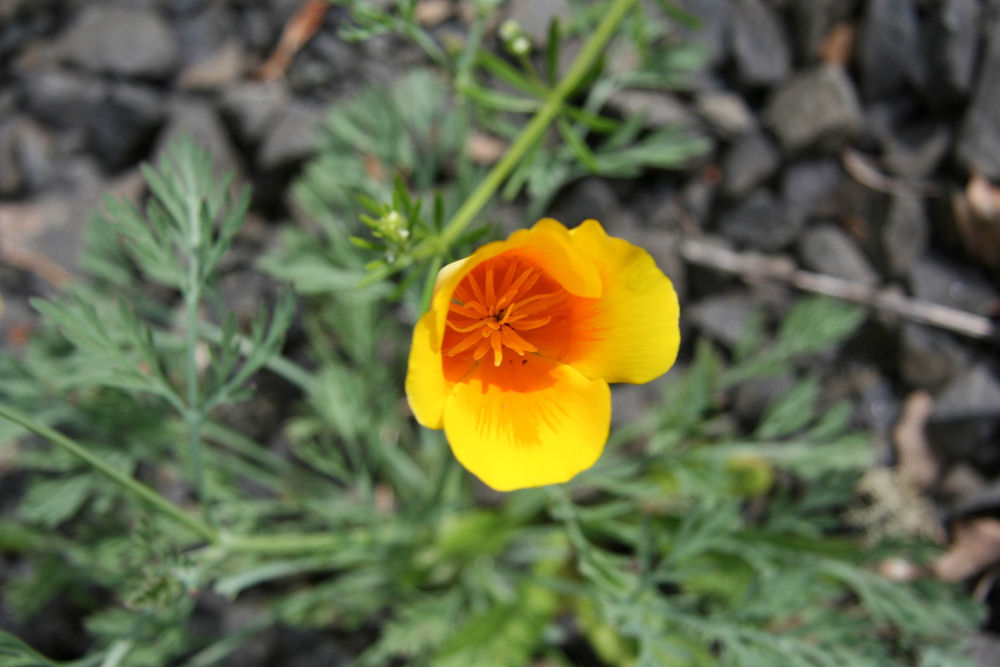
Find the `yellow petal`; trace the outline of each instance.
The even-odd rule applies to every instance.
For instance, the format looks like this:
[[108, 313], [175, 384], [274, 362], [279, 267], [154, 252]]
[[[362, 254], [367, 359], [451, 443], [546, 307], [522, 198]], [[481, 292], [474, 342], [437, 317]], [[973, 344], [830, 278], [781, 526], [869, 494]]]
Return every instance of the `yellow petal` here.
[[443, 415], [445, 402], [453, 384], [445, 378], [442, 364], [441, 343], [441, 335], [437, 332], [444, 322], [439, 324], [434, 313], [429, 310], [418, 322], [415, 328], [409, 356], [405, 388], [408, 402], [418, 422], [427, 428], [438, 429], [443, 428]]
[[589, 380], [570, 366], [547, 361], [533, 354], [508, 361], [513, 366], [527, 367], [528, 373], [511, 373], [507, 382], [497, 382], [495, 374], [504, 371], [489, 364], [479, 366], [483, 371], [462, 382], [455, 384], [446, 402], [444, 413], [445, 432], [453, 453], [465, 467], [493, 489], [504, 491], [564, 482], [593, 465], [601, 454], [609, 432], [611, 408], [609, 386], [602, 380]]
[[596, 220], [587, 220], [570, 232], [575, 251], [593, 262], [601, 275], [604, 291], [600, 299], [581, 299], [571, 347], [563, 357], [563, 361], [571, 364], [587, 377], [604, 379], [609, 382], [645, 383], [665, 373], [675, 362], [680, 342], [678, 301], [671, 282], [656, 266], [651, 256], [644, 250], [622, 239], [608, 236]]

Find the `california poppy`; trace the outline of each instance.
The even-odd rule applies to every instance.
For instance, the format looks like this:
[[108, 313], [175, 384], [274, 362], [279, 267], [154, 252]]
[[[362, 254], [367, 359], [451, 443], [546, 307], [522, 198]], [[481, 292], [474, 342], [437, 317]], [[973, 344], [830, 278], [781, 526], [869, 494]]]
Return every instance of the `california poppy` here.
[[674, 363], [679, 345], [679, 307], [673, 286], [646, 251], [622, 239], [608, 236], [598, 221], [588, 220], [570, 231], [556, 220], [542, 219], [530, 229], [516, 231], [507, 240], [485, 244], [468, 257], [444, 267], [438, 275], [430, 307], [416, 324], [409, 359], [405, 393], [417, 420], [425, 427], [444, 430], [451, 449], [461, 464], [492, 488], [505, 491], [567, 481], [596, 462], [608, 437], [611, 412], [609, 382], [645, 383], [665, 373]]

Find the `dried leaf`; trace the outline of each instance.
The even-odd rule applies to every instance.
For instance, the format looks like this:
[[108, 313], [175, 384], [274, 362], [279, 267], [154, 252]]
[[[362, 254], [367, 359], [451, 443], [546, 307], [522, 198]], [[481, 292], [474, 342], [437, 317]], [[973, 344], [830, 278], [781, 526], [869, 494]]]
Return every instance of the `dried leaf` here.
[[914, 580], [921, 574], [921, 569], [910, 561], [899, 557], [890, 557], [879, 563], [878, 569], [880, 574], [888, 580], [898, 582], [906, 582]]
[[414, 16], [418, 23], [424, 26], [431, 27], [435, 26], [450, 18], [454, 13], [454, 7], [450, 0], [422, 0], [415, 6]]
[[898, 468], [901, 474], [918, 489], [925, 489], [937, 479], [941, 468], [932, 452], [925, 431], [925, 425], [933, 407], [933, 400], [929, 393], [922, 391], [915, 391], [906, 398], [900, 418], [893, 430], [893, 437], [898, 459]]
[[977, 173], [973, 173], [963, 195], [956, 193], [953, 199], [956, 227], [960, 238], [967, 251], [984, 265], [994, 269], [1000, 269], [1000, 187], [994, 185]]
[[477, 164], [486, 165], [490, 165], [496, 162], [503, 155], [507, 148], [507, 143], [500, 139], [493, 136], [478, 132], [474, 132], [469, 136], [466, 148], [470, 159]]
[[853, 49], [854, 41], [854, 29], [852, 24], [841, 22], [836, 24], [828, 31], [821, 46], [820, 55], [821, 59], [827, 63], [846, 67], [849, 63]]
[[256, 72], [256, 77], [263, 81], [273, 81], [282, 76], [287, 69], [295, 55], [319, 29], [330, 6], [325, 0], [306, 0], [289, 20], [283, 31], [278, 44], [270, 57]]
[[940, 578], [947, 581], [958, 581], [973, 575], [994, 563], [1000, 561], [1000, 521], [989, 518], [978, 518], [956, 525], [951, 548], [943, 555], [936, 560], [932, 567], [935, 574]]

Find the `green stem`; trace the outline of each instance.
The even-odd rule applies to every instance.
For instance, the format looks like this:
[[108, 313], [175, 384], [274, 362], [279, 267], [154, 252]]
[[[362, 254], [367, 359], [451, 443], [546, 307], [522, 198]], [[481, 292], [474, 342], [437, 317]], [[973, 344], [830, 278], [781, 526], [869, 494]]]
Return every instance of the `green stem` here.
[[344, 549], [347, 540], [341, 535], [325, 532], [317, 533], [286, 533], [247, 535], [222, 535], [219, 545], [223, 550], [234, 553], [253, 553], [267, 555], [297, 554], [313, 551], [336, 551]]
[[207, 518], [208, 510], [206, 499], [202, 452], [201, 426], [204, 417], [199, 390], [197, 355], [199, 320], [200, 285], [197, 273], [197, 262], [192, 255], [188, 289], [185, 296], [186, 308], [186, 360], [185, 369], [187, 392], [187, 407], [184, 415], [188, 430], [188, 438], [193, 478], [198, 500], [204, 508]]
[[492, 197], [496, 191], [560, 113], [569, 94], [579, 86], [584, 77], [599, 57], [625, 15], [634, 7], [638, 0], [615, 0], [596, 29], [582, 49], [567, 73], [547, 98], [544, 104], [525, 127], [506, 153], [465, 201], [445, 227], [440, 238], [430, 245], [424, 256], [439, 253], [442, 247], [446, 248], [458, 238]]
[[433, 257], [428, 269], [422, 293], [420, 312], [425, 312], [429, 309], [437, 276], [443, 262], [443, 254], [438, 253]]
[[[265, 363], [265, 367], [291, 383], [296, 385], [307, 394], [311, 391], [315, 383], [313, 376], [305, 369], [281, 355], [275, 354]], [[205, 340], [214, 344], [219, 344], [222, 339], [221, 331], [218, 327], [202, 321], [199, 325], [198, 335]], [[253, 349], [252, 341], [245, 336], [237, 335], [241, 354], [248, 356]]]
[[164, 514], [171, 517], [201, 537], [213, 543], [217, 542], [217, 535], [209, 525], [176, 506], [151, 488], [128, 475], [114, 468], [79, 444], [55, 430], [14, 409], [0, 405], [0, 417], [18, 425], [47, 440], [86, 463], [137, 497], [145, 501]]

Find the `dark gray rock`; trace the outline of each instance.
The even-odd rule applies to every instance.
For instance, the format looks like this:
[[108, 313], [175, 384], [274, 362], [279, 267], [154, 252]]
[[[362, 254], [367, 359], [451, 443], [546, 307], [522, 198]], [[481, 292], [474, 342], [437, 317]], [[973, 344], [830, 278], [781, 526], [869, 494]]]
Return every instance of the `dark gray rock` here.
[[1000, 427], [1000, 385], [994, 372], [984, 364], [978, 364], [953, 379], [937, 397], [926, 428], [932, 446], [947, 460], [961, 459], [988, 468], [995, 468], [1000, 462], [1000, 451], [994, 446]]
[[926, 250], [930, 234], [930, 223], [925, 210], [923, 200], [914, 194], [898, 194], [892, 197], [889, 207], [887, 217], [880, 232], [881, 248], [889, 272], [892, 276], [902, 277], [907, 274], [915, 261]]
[[56, 166], [56, 150], [53, 137], [35, 122], [27, 118], [23, 118], [16, 126], [15, 145], [21, 178], [28, 191], [36, 192], [42, 190], [53, 181], [57, 171]]
[[836, 144], [857, 132], [863, 121], [856, 93], [850, 80], [841, 68], [831, 65], [822, 65], [794, 75], [779, 87], [770, 98], [765, 113], [767, 124], [779, 139], [784, 149], [793, 151], [821, 143]]
[[724, 181], [724, 192], [731, 196], [743, 195], [772, 176], [779, 166], [781, 157], [776, 147], [762, 133], [753, 133], [742, 138], [727, 150], [722, 161]]
[[957, 102], [963, 100], [971, 90], [980, 43], [980, 35], [982, 27], [982, 6], [978, 0], [944, 0], [933, 5], [929, 19], [927, 43], [928, 47], [928, 101], [937, 106], [944, 102]]
[[948, 383], [957, 371], [966, 364], [967, 356], [961, 345], [945, 332], [914, 323], [904, 323], [901, 327], [898, 358], [900, 374], [904, 381], [912, 387], [934, 392], [938, 391]]
[[102, 82], [64, 69], [55, 69], [36, 72], [26, 78], [23, 87], [25, 104], [32, 114], [44, 122], [59, 128], [76, 127], [84, 127], [91, 121], [105, 95], [105, 88]]
[[743, 247], [747, 247], [766, 252], [774, 252], [787, 246], [795, 239], [799, 232], [799, 225], [788, 216], [783, 206], [768, 190], [758, 190], [751, 195], [720, 216], [719, 230], [726, 238]]
[[213, 2], [209, 7], [202, 11], [177, 17], [173, 22], [174, 32], [179, 49], [179, 58], [178, 69], [184, 69], [194, 64], [211, 59], [220, 49], [232, 44], [239, 44], [239, 34], [233, 31], [234, 20], [232, 12], [227, 3]]
[[24, 181], [20, 170], [16, 131], [21, 119], [12, 119], [0, 123], [0, 197], [10, 197], [16, 195], [21, 189]]
[[0, 121], [9, 115], [13, 114], [18, 107], [20, 100], [19, 92], [12, 87], [10, 87], [0, 90]]
[[558, 19], [561, 25], [565, 27], [569, 24], [572, 18], [572, 14], [569, 4], [564, 0], [513, 0], [509, 5], [508, 18], [515, 20], [527, 36], [537, 45], [546, 43], [550, 22], [554, 19]]
[[680, 202], [686, 215], [684, 220], [674, 221], [678, 226], [687, 220], [704, 229], [708, 224], [711, 210], [716, 198], [718, 186], [713, 182], [694, 174], [682, 187], [680, 193]]
[[687, 104], [683, 103], [675, 96], [668, 93], [648, 90], [623, 90], [616, 93], [609, 101], [609, 105], [626, 117], [642, 116], [644, 127], [650, 128], [679, 127], [691, 131], [699, 131], [701, 125], [695, 115], [691, 113]]
[[950, 122], [924, 121], [906, 125], [896, 129], [885, 136], [881, 142], [883, 153], [882, 161], [888, 170], [895, 174], [911, 179], [922, 179], [930, 177], [937, 169], [944, 159], [952, 145], [953, 131]]
[[208, 4], [209, 0], [163, 0], [165, 7], [171, 14], [178, 15], [183, 15], [201, 11]]
[[242, 36], [247, 47], [259, 54], [265, 54], [269, 48], [273, 48], [274, 43], [281, 25], [272, 21], [269, 11], [263, 6], [252, 6], [239, 7], [237, 18], [237, 32]]
[[704, 45], [707, 50], [707, 66], [714, 66], [724, 61], [729, 54], [730, 44], [731, 0], [678, 0], [677, 5], [700, 20], [701, 24], [697, 30], [680, 29], [686, 42]]
[[1000, 639], [997, 639], [993, 634], [986, 631], [978, 631], [969, 638], [968, 643], [968, 652], [969, 656], [977, 667], [987, 667], [1000, 664]]
[[612, 427], [634, 424], [654, 409], [661, 399], [663, 386], [667, 383], [667, 377], [663, 377], [643, 385], [617, 384], [612, 385]]
[[956, 156], [967, 169], [980, 172], [985, 178], [996, 181], [1000, 179], [1000, 113], [996, 113], [1000, 106], [1000, 11], [998, 17], [991, 23], [988, 49], [982, 63], [972, 102], [967, 109], [963, 119], [956, 149]]
[[280, 82], [273, 83], [253, 82], [240, 82], [227, 88], [222, 95], [220, 106], [225, 117], [230, 121], [236, 132], [237, 136], [244, 145], [254, 147], [260, 142], [266, 130], [289, 101], [288, 92]]
[[558, 196], [550, 208], [549, 214], [572, 228], [586, 219], [597, 219], [607, 226], [615, 226], [622, 208], [621, 202], [608, 180], [599, 178], [584, 178], [574, 183]]
[[858, 48], [858, 59], [861, 72], [861, 89], [866, 98], [874, 98], [891, 95], [903, 89], [907, 83], [919, 88], [924, 78], [919, 20], [915, 3], [911, 0], [867, 0]]
[[233, 84], [243, 77], [247, 59], [237, 39], [232, 39], [223, 43], [211, 54], [202, 59], [193, 62], [182, 71], [177, 80], [178, 87], [188, 90], [195, 90], [212, 91], [221, 89], [228, 85]]
[[[856, 399], [853, 407], [854, 419], [864, 425], [881, 440], [886, 441], [900, 413], [901, 405], [897, 394], [888, 380], [876, 365], [864, 364], [851, 364], [845, 372], [847, 383], [852, 386]], [[875, 332], [866, 333], [863, 328], [858, 334], [862, 337], [868, 337]]]
[[715, 134], [724, 138], [736, 138], [752, 130], [756, 124], [754, 116], [741, 96], [731, 92], [711, 90], [702, 92], [696, 95], [695, 102], [695, 107], [698, 114], [710, 127]]
[[269, 130], [257, 154], [258, 164], [264, 171], [289, 166], [308, 158], [315, 152], [317, 130], [325, 114], [323, 109], [296, 102], [288, 105]]
[[800, 224], [812, 217], [817, 204], [835, 190], [843, 177], [843, 170], [837, 161], [831, 158], [823, 159], [803, 159], [789, 163], [785, 167], [781, 182], [781, 193], [788, 215]]
[[155, 12], [139, 8], [101, 3], [84, 6], [58, 44], [58, 49], [64, 59], [84, 70], [163, 80], [172, 74], [178, 62], [179, 50], [175, 37], [167, 23]]
[[688, 307], [686, 317], [705, 335], [727, 347], [733, 347], [741, 338], [755, 306], [750, 293], [743, 291], [725, 294], [721, 294], [704, 299]]
[[238, 176], [241, 170], [239, 157], [230, 140], [226, 129], [212, 106], [206, 102], [194, 99], [176, 99], [171, 105], [169, 117], [165, 126], [158, 138], [153, 154], [158, 154], [165, 150], [170, 143], [184, 135], [189, 135], [202, 146], [208, 150], [218, 171], [232, 171]]
[[106, 169], [114, 172], [135, 162], [146, 154], [164, 120], [162, 101], [153, 89], [134, 85], [121, 84], [112, 88], [105, 96], [90, 119], [88, 126], [88, 142], [91, 149]]
[[820, 224], [805, 230], [799, 242], [799, 255], [804, 266], [812, 271], [867, 285], [876, 285], [879, 281], [879, 276], [857, 244], [842, 230], [830, 224]]
[[985, 279], [971, 267], [954, 263], [932, 255], [926, 255], [915, 261], [909, 272], [909, 283], [914, 295], [918, 298], [985, 316], [993, 316], [1000, 312], [1000, 295], [994, 285]]
[[745, 86], [767, 86], [778, 82], [787, 77], [790, 71], [791, 58], [785, 32], [777, 16], [772, 9], [759, 0], [734, 0], [731, 4], [731, 35], [734, 61], [739, 78]]

